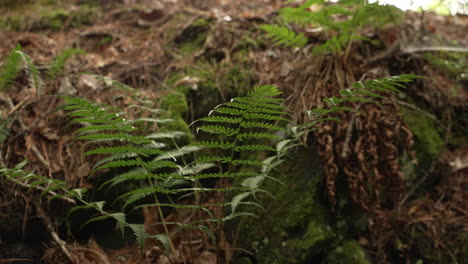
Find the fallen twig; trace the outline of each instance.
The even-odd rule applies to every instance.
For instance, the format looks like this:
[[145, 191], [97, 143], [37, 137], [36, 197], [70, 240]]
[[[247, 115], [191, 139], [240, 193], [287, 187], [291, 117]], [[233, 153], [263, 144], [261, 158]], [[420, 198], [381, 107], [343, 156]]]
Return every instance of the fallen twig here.
[[0, 263], [9, 263], [19, 261], [17, 262], [21, 261], [21, 262], [25, 261], [29, 262], [33, 262], [36, 260], [32, 259], [18, 258], [9, 258], [11, 259], [6, 259], [0, 260]]
[[70, 253], [66, 247], [66, 242], [60, 238], [58, 234], [55, 231], [52, 225], [52, 223], [48, 216], [41, 206], [36, 202], [35, 203], [35, 204], [38, 216], [40, 217], [47, 229], [55, 243], [59, 246], [60, 249], [64, 254], [71, 262], [71, 263], [75, 263]]

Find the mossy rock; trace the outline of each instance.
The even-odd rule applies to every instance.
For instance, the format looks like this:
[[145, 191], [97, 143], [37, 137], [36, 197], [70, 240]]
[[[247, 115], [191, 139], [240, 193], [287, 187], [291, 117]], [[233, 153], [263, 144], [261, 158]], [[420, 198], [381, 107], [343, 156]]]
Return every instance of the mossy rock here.
[[280, 169], [285, 176], [278, 178], [285, 183], [282, 185], [276, 182], [272, 182], [265, 188], [275, 196], [276, 200], [266, 197], [258, 202], [267, 208], [264, 213], [260, 215], [259, 219], [248, 219], [242, 227], [241, 241], [240, 246], [255, 252], [256, 263], [309, 263], [318, 256], [333, 248], [332, 244], [336, 236], [334, 227], [330, 225], [332, 221], [329, 211], [324, 203], [320, 198], [320, 183], [324, 175], [317, 157], [312, 151], [303, 149], [294, 154], [292, 158], [285, 161], [284, 165]]
[[444, 145], [444, 141], [436, 125], [432, 119], [419, 111], [403, 107], [401, 109], [403, 119], [409, 127], [413, 134], [415, 138], [415, 146], [418, 156], [421, 160], [425, 160], [437, 157], [440, 153]]
[[345, 242], [341, 245], [334, 249], [328, 257], [328, 264], [372, 264], [366, 257], [364, 249], [354, 240], [350, 240]]

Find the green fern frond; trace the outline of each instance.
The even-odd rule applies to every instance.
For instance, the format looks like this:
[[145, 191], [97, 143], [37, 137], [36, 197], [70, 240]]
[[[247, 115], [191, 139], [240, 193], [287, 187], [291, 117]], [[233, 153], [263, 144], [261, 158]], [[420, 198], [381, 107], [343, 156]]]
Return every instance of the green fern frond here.
[[101, 221], [107, 219], [112, 218], [118, 222], [116, 223], [126, 223], [126, 215], [123, 213], [117, 212], [119, 213], [106, 213], [90, 219], [81, 225], [81, 229], [87, 225], [93, 222]]
[[214, 108], [208, 115], [210, 116], [212, 113], [216, 112], [222, 114], [226, 114], [230, 115], [241, 116], [243, 113], [243, 111], [239, 109], [224, 107]]
[[157, 234], [155, 235], [149, 235], [150, 238], [153, 238], [160, 242], [163, 246], [165, 250], [167, 256], [171, 251], [171, 238], [166, 234]]
[[[378, 27], [390, 23], [396, 23], [403, 17], [402, 12], [393, 6], [383, 5], [360, 0], [354, 1], [341, 1], [337, 4], [324, 4], [325, 0], [309, 0], [300, 6], [295, 8], [287, 7], [279, 10], [279, 16], [285, 24], [293, 23], [304, 27], [313, 23], [325, 29], [334, 31], [339, 34], [333, 36], [323, 44], [313, 48], [313, 54], [328, 52], [340, 55], [353, 40], [361, 40], [370, 41], [370, 40], [357, 34], [358, 30], [366, 25], [370, 25]], [[279, 27], [271, 25], [261, 26], [267, 33], [271, 37], [277, 42], [282, 43], [289, 43], [295, 40], [295, 33], [290, 30], [285, 26]], [[312, 13], [308, 7], [314, 4], [321, 4], [320, 9]], [[345, 20], [336, 21], [332, 18], [337, 15], [349, 18]]]
[[78, 134], [82, 134], [88, 132], [96, 132], [114, 130], [124, 132], [130, 132], [136, 129], [136, 128], [131, 125], [125, 125], [118, 126], [114, 124], [108, 124], [110, 125], [104, 124], [100, 124], [102, 125], [92, 125], [81, 128], [76, 131]]
[[194, 161], [194, 163], [205, 163], [214, 162], [225, 163], [229, 163], [232, 159], [231, 157], [215, 156], [209, 156], [207, 157], [197, 157]]
[[253, 217], [259, 217], [256, 214], [248, 212], [242, 212], [240, 213], [236, 213], [230, 214], [224, 217], [223, 220], [224, 221], [228, 221], [234, 219], [238, 217], [242, 217], [246, 216]]
[[[174, 120], [157, 116], [164, 112], [151, 109], [144, 109], [138, 107], [139, 111], [147, 111], [143, 117], [127, 120], [120, 114], [113, 113], [106, 108], [79, 98], [63, 97], [66, 103], [64, 109], [72, 111], [68, 114], [75, 119], [72, 120], [86, 126], [78, 130], [77, 139], [99, 146], [86, 152], [85, 155], [106, 155], [95, 164], [92, 173], [104, 169], [118, 169], [114, 171], [123, 171], [101, 185], [100, 188], [113, 188], [120, 184], [131, 182], [136, 183], [142, 187], [128, 191], [119, 194], [117, 201], [123, 201], [123, 210], [129, 207], [135, 208], [144, 201], [146, 202], [151, 200], [158, 205], [158, 196], [163, 195], [176, 194], [180, 193], [187, 194], [191, 190], [179, 189], [181, 185], [186, 185], [188, 178], [180, 173], [181, 167], [177, 162], [176, 158], [201, 149], [195, 146], [165, 151], [170, 145], [170, 140], [186, 135], [186, 133], [178, 132], [157, 132], [144, 136], [138, 135], [138, 129], [132, 126], [133, 123], [165, 123], [170, 122]], [[125, 226], [136, 229], [138, 226], [122, 222], [118, 222], [121, 228]], [[137, 229], [139, 239], [145, 235], [144, 230]], [[97, 220], [107, 218], [106, 214], [101, 213]], [[98, 144], [107, 142], [106, 146]], [[159, 216], [164, 220], [164, 215]], [[156, 142], [159, 138], [162, 142]], [[107, 143], [112, 143], [111, 147]], [[205, 168], [207, 166], [198, 166]], [[144, 240], [139, 242], [143, 244]]]
[[240, 125], [241, 127], [246, 128], [261, 128], [271, 130], [276, 130], [280, 131], [285, 129], [281, 127], [270, 123], [262, 122], [243, 121]]
[[[157, 180], [160, 181], [170, 179], [174, 179], [179, 178], [184, 180], [188, 180], [182, 177], [178, 174], [174, 173], [156, 174], [148, 172], [148, 170], [141, 168], [137, 168], [127, 172], [119, 175], [103, 183], [99, 188], [103, 188], [108, 185], [108, 189], [109, 189], [121, 183], [129, 181], [153, 180]], [[174, 166], [165, 166], [171, 168]]]
[[179, 131], [172, 131], [170, 132], [162, 132], [152, 133], [148, 135], [146, 135], [146, 138], [153, 139], [174, 139], [186, 136], [188, 136], [189, 135], [185, 132]]
[[[308, 115], [314, 115], [320, 117], [321, 119], [315, 121], [341, 121], [333, 117], [329, 118], [322, 118], [334, 112], [343, 111], [353, 112], [357, 110], [344, 106], [340, 106], [344, 103], [349, 102], [372, 103], [379, 105], [381, 104], [376, 99], [385, 100], [389, 97], [388, 95], [399, 93], [401, 88], [406, 88], [403, 84], [424, 77], [412, 74], [407, 74], [405, 75], [401, 75], [385, 77], [372, 80], [368, 80], [363, 82], [360, 81], [353, 84], [351, 88], [340, 91], [341, 97], [337, 97], [325, 98], [323, 101], [330, 105], [329, 109], [317, 108], [307, 112]], [[384, 93], [379, 95], [377, 92]]]
[[[256, 102], [248, 102], [250, 101], [246, 100], [245, 99], [243, 103], [239, 103], [242, 98], [240, 98], [238, 102], [237, 98], [235, 101], [226, 103], [224, 105], [226, 106], [238, 108], [242, 110], [248, 110], [251, 112], [255, 113], [259, 113], [275, 115], [281, 115], [285, 112], [262, 107], [258, 107], [256, 106], [261, 103]], [[276, 108], [278, 109], [282, 109], [282, 107], [280, 108]], [[215, 116], [211, 116], [209, 117], [213, 117]], [[265, 105], [267, 104], [262, 104]]]
[[52, 79], [56, 77], [64, 70], [67, 60], [73, 56], [78, 55], [83, 55], [87, 53], [83, 50], [79, 49], [70, 48], [62, 51], [55, 57], [47, 73], [48, 77]]
[[311, 23], [315, 21], [316, 20], [314, 14], [308, 10], [304, 8], [291, 8], [287, 7], [279, 10], [279, 14], [282, 19], [285, 23], [295, 23], [301, 25], [306, 25]]
[[265, 139], [280, 140], [283, 138], [281, 137], [264, 132], [249, 132], [247, 133], [239, 134], [237, 138], [240, 141], [242, 141], [254, 139]]
[[210, 148], [229, 149], [231, 149], [235, 147], [235, 143], [234, 142], [212, 141], [200, 141], [195, 144], [197, 145]]
[[4, 62], [0, 72], [0, 91], [6, 90], [10, 86], [13, 84], [14, 79], [16, 79], [22, 68], [22, 58], [19, 52], [21, 50], [20, 46], [18, 46], [10, 52], [7, 56]]
[[354, 92], [364, 96], [372, 97], [376, 98], [385, 99], [386, 97], [375, 93], [370, 91], [359, 89], [361, 90], [357, 90]]
[[280, 98], [273, 98], [283, 93], [275, 86], [273, 85], [260, 85], [262, 86], [257, 86], [252, 90], [248, 92], [248, 95], [253, 98], [260, 101], [266, 101], [275, 102], [279, 104], [284, 100]]
[[184, 167], [179, 167], [179, 174], [183, 177], [175, 177], [173, 178], [178, 178], [186, 180], [189, 179], [185, 176], [190, 176], [199, 174], [208, 169], [216, 167], [216, 166], [213, 162], [205, 163], [198, 163], [194, 162]]
[[311, 54], [315, 55], [326, 52], [336, 53], [340, 53], [343, 52], [344, 47], [343, 46], [348, 43], [345, 41], [339, 41], [344, 39], [340, 39], [336, 36], [333, 36], [323, 44], [318, 46], [314, 47]]
[[245, 150], [252, 151], [275, 151], [277, 150], [273, 147], [268, 146], [264, 145], [250, 145], [246, 144], [246, 145], [235, 146], [233, 149], [238, 152], [243, 151], [247, 151]]
[[78, 205], [71, 208], [67, 213], [65, 217], [65, 218], [69, 218], [74, 212], [79, 210], [96, 208], [100, 211], [102, 211], [105, 201], [100, 201], [98, 202], [93, 202], [82, 205]]
[[96, 171], [96, 168], [100, 167], [103, 164], [113, 161], [125, 159], [136, 158], [137, 156], [135, 153], [131, 152], [124, 152], [120, 153], [114, 153], [103, 158], [94, 164], [93, 169], [93, 171]]
[[59, 190], [65, 192], [66, 190], [66, 185], [64, 181], [56, 179], [52, 179], [47, 177], [30, 172], [23, 170], [22, 168], [27, 162], [26, 158], [24, 161], [18, 164], [13, 169], [2, 167], [0, 169], [0, 175], [4, 176], [9, 180], [13, 181], [14, 183], [21, 184], [29, 190], [36, 189], [41, 190], [41, 196], [52, 193], [52, 198], [60, 196], [64, 196], [71, 197], [66, 193], [55, 193], [53, 192]]
[[[94, 109], [90, 110], [77, 110], [73, 112], [69, 113], [69, 116], [76, 117], [82, 117], [87, 118], [92, 117], [102, 119], [108, 122], [114, 121], [119, 123], [122, 122], [122, 118], [120, 118], [118, 114], [106, 114], [106, 111], [103, 109]], [[94, 110], [100, 110], [98, 111], [94, 112], [96, 111]], [[70, 109], [65, 109], [68, 110]]]
[[43, 85], [43, 82], [40, 76], [39, 72], [37, 68], [34, 64], [31, 57], [21, 51], [15, 51], [21, 55], [24, 64], [24, 68], [27, 74], [29, 83], [32, 88], [36, 90], [37, 94], [40, 91]]
[[249, 119], [269, 120], [272, 121], [288, 121], [288, 119], [280, 117], [280, 116], [272, 114], [254, 113], [248, 113], [244, 115], [244, 118]]
[[152, 171], [164, 168], [178, 168], [178, 164], [172, 161], [168, 160], [153, 160], [151, 161], [146, 163], [147, 168]]
[[[244, 191], [248, 189], [244, 187], [234, 186], [236, 187], [211, 188], [207, 187], [198, 187], [184, 188], [180, 188], [175, 191], [175, 193], [187, 193], [187, 192], [192, 194], [195, 193], [200, 193], [219, 192], [224, 192], [226, 193], [234, 191]], [[221, 207], [225, 207], [225, 203], [222, 203]]]
[[143, 224], [130, 224], [127, 226], [129, 226], [133, 233], [135, 237], [140, 249], [143, 249], [144, 247], [145, 240], [148, 238], [148, 234], [146, 233], [145, 228]]
[[125, 193], [116, 198], [118, 199], [117, 200], [125, 199], [125, 201], [124, 208], [140, 200], [158, 193], [165, 194], [174, 194], [181, 191], [180, 190], [173, 190], [161, 187], [155, 186], [148, 186], [146, 187], [142, 187]]
[[43, 85], [43, 82], [40, 76], [39, 72], [37, 68], [34, 64], [31, 57], [21, 51], [21, 47], [18, 45], [15, 49], [10, 52], [7, 57], [0, 72], [0, 90], [4, 90], [13, 84], [14, 79], [18, 76], [22, 69], [24, 69], [28, 77], [29, 86], [39, 92]]
[[241, 122], [243, 120], [240, 118], [236, 118], [220, 116], [206, 116], [208, 117], [201, 118], [197, 121], [214, 122], [231, 123], [236, 124]]
[[264, 30], [267, 34], [274, 41], [276, 45], [282, 45], [285, 47], [304, 47], [307, 43], [307, 39], [303, 33], [297, 34], [293, 31], [284, 26], [267, 25], [263, 25], [259, 27]]
[[[220, 166], [226, 166], [228, 171], [215, 173], [201, 173], [190, 176], [191, 180], [201, 181], [210, 178], [239, 179], [243, 182], [247, 179], [256, 177], [260, 174], [269, 173], [275, 162], [265, 162], [257, 158], [259, 153], [271, 152], [278, 153], [277, 148], [270, 145], [271, 141], [279, 140], [283, 138], [272, 134], [272, 131], [284, 130], [278, 123], [288, 121], [283, 117], [285, 113], [282, 99], [274, 97], [282, 93], [273, 85], [265, 85], [254, 88], [247, 96], [236, 98], [218, 106], [209, 113], [209, 117], [196, 120], [202, 122], [216, 122], [216, 125], [202, 125], [196, 129], [214, 135], [219, 134], [223, 139], [218, 140], [202, 141], [197, 144], [207, 148], [216, 149], [215, 154], [197, 157], [192, 164], [207, 164], [215, 162]], [[210, 191], [243, 193], [248, 192], [261, 192], [260, 184], [245, 186], [237, 184], [236, 185], [222, 188], [186, 188], [194, 192], [205, 192]], [[232, 215], [216, 220], [223, 222], [238, 216], [252, 215], [244, 212], [235, 212], [237, 215]], [[233, 201], [236, 207], [241, 204], [245, 206], [257, 206], [253, 201]], [[230, 206], [233, 202], [222, 202], [221, 207]], [[261, 179], [267, 179], [266, 174]]]
[[153, 142], [149, 139], [143, 136], [134, 136], [123, 133], [98, 133], [100, 134], [95, 134], [79, 136], [76, 138], [80, 140], [84, 140], [101, 141], [99, 142], [108, 141], [122, 141], [129, 142], [137, 144], [149, 144]]
[[134, 181], [150, 179], [153, 176], [146, 169], [142, 168], [135, 168], [137, 169], [133, 169], [128, 172], [123, 173], [103, 183], [99, 188], [100, 189], [104, 188], [105, 186], [109, 185], [108, 188], [109, 189], [121, 183], [128, 181]]
[[83, 113], [84, 116], [89, 116], [89, 114], [93, 114], [95, 115], [92, 115], [100, 118], [107, 117], [112, 120], [114, 116], [115, 117], [119, 115], [114, 113], [110, 113], [103, 107], [92, 103], [82, 98], [76, 97], [62, 96], [65, 102], [65, 104], [63, 108], [66, 110], [77, 110], [77, 115], [73, 112], [68, 114], [70, 115], [73, 114], [73, 116], [80, 116], [79, 112], [80, 113]]
[[165, 124], [175, 122], [175, 119], [165, 118], [136, 118], [138, 119], [130, 120], [126, 121], [126, 124], [147, 123], [162, 124]]
[[226, 172], [224, 173], [202, 173], [192, 176], [191, 179], [198, 179], [196, 180], [211, 178], [234, 178], [251, 177], [257, 174], [253, 173], [245, 172], [238, 172], [234, 173], [230, 172]]
[[129, 159], [127, 160], [117, 160], [109, 162], [95, 169], [96, 171], [108, 168], [116, 168], [129, 167], [142, 166], [146, 163], [140, 159]]
[[[262, 98], [253, 97], [256, 94], [252, 94], [253, 96], [251, 97], [240, 97], [235, 99], [235, 101], [248, 104], [252, 106], [263, 108], [274, 109], [280, 110], [284, 110], [283, 106], [277, 104], [278, 102], [282, 102], [284, 100], [280, 99], [273, 100], [271, 99], [263, 99], [262, 101]], [[279, 114], [283, 114], [283, 111], [276, 111], [275, 113]]]
[[[98, 124], [105, 123], [109, 121], [110, 120], [103, 119], [101, 118], [99, 119], [92, 116], [88, 117], [90, 118], [75, 118], [70, 122], [75, 123], [81, 123]], [[112, 122], [108, 122], [111, 124], [112, 124]], [[117, 122], [121, 122], [119, 121], [114, 121]]]
[[230, 128], [219, 125], [205, 125], [200, 127], [199, 128], [198, 126], [197, 131], [204, 131], [209, 133], [218, 134], [222, 134], [227, 136], [231, 136], [236, 135], [239, 131], [239, 129]]
[[180, 157], [200, 151], [202, 148], [198, 146], [194, 145], [188, 145], [179, 149], [167, 151], [163, 154], [156, 157], [155, 160], [158, 160], [171, 159], [175, 160]]
[[230, 163], [237, 166], [241, 165], [258, 166], [262, 166], [264, 165], [262, 161], [260, 160], [252, 160], [234, 159], [236, 160], [232, 160]]

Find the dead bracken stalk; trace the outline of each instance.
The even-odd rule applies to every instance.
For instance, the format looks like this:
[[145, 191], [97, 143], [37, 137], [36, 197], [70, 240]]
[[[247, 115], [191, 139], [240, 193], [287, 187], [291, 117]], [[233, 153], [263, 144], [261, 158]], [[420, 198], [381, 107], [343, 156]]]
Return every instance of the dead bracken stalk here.
[[70, 253], [66, 247], [66, 242], [60, 238], [58, 234], [55, 231], [52, 223], [49, 217], [42, 207], [38, 202], [34, 202], [36, 209], [38, 215], [43, 222], [46, 228], [51, 236], [52, 240], [55, 242], [62, 252], [67, 258], [71, 263], [75, 263], [75, 262]]

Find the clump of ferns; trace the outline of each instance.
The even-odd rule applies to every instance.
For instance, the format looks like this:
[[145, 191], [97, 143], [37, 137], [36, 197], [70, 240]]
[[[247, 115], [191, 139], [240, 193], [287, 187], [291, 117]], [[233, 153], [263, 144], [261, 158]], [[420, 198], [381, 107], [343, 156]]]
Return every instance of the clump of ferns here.
[[[261, 183], [269, 177], [269, 172], [281, 161], [280, 157], [289, 146], [290, 140], [281, 141], [276, 148], [271, 146], [271, 140], [282, 140], [280, 136], [274, 135], [269, 132], [284, 130], [277, 122], [286, 122], [281, 99], [271, 98], [279, 93], [275, 86], [263, 86], [255, 88], [247, 97], [236, 98], [213, 109], [209, 116], [197, 120], [206, 124], [196, 130], [220, 136], [219, 140], [202, 141], [181, 148], [165, 149], [168, 145], [154, 140], [166, 138], [172, 139], [181, 136], [181, 132], [171, 132], [153, 133], [147, 136], [131, 135], [137, 128], [121, 117], [83, 99], [64, 96], [66, 110], [71, 110], [70, 116], [74, 117], [74, 122], [90, 124], [78, 130], [78, 139], [87, 140], [91, 143], [113, 142], [111, 146], [98, 147], [85, 153], [85, 155], [103, 154], [108, 156], [96, 163], [94, 171], [105, 169], [128, 168], [130, 169], [105, 182], [101, 187], [113, 188], [117, 185], [134, 181], [139, 182], [140, 186], [121, 195], [118, 199], [124, 199], [124, 208], [131, 206], [138, 208], [145, 206], [157, 206], [160, 215], [159, 219], [165, 219], [161, 207], [169, 207], [181, 209], [199, 209], [213, 215], [215, 219], [201, 219], [197, 222], [184, 223], [180, 222], [163, 223], [166, 233], [166, 241], [170, 241], [167, 224], [178, 224], [181, 228], [194, 227], [207, 232], [208, 228], [202, 223], [215, 221], [221, 226], [224, 222], [239, 216], [252, 215], [248, 212], [238, 212], [238, 206], [259, 205], [251, 201], [246, 201], [248, 197], [254, 197], [257, 192], [266, 192], [260, 188]], [[177, 194], [201, 196], [210, 192], [220, 193], [222, 197], [216, 204], [204, 205], [197, 204], [187, 205], [171, 199], [171, 195]], [[184, 165], [183, 156], [200, 150], [203, 147], [215, 150], [210, 156], [202, 153], [191, 162]], [[263, 160], [253, 153], [272, 151], [276, 155]], [[223, 209], [227, 206], [231, 206], [231, 213], [225, 216], [223, 212], [209, 212], [212, 207]], [[216, 178], [221, 184], [208, 188], [203, 180]], [[237, 192], [229, 203], [224, 200], [226, 192]], [[152, 202], [142, 204], [136, 202], [148, 200], [152, 198]], [[161, 195], [166, 196], [167, 203], [161, 202]], [[216, 166], [215, 172], [204, 172]], [[237, 179], [237, 186], [232, 186], [233, 179]], [[144, 118], [141, 122], [155, 121]], [[131, 226], [135, 232], [135, 226]]]
[[[30, 87], [35, 90], [38, 95], [44, 85], [43, 77], [41, 77], [39, 68], [33, 63], [33, 60], [30, 56], [23, 52], [20, 45], [16, 46], [7, 56], [0, 71], [0, 91], [3, 91], [11, 87], [14, 83], [16, 79], [20, 74], [23, 69], [28, 77], [28, 83]], [[61, 51], [53, 60], [50, 64], [45, 66], [44, 68], [49, 79], [54, 79], [58, 76], [63, 73], [67, 61], [73, 56], [86, 53], [84, 51], [79, 49], [69, 48]]]
[[[96, 163], [93, 169], [93, 173], [103, 170], [117, 170], [117, 175], [103, 183], [100, 188], [115, 188], [123, 185], [136, 184], [135, 189], [127, 190], [116, 199], [123, 202], [124, 211], [129, 207], [136, 209], [146, 206], [156, 206], [165, 232], [156, 237], [166, 247], [174, 249], [170, 239], [169, 229], [164, 221], [165, 215], [161, 207], [179, 208], [184, 206], [171, 201], [170, 195], [188, 192], [189, 191], [180, 187], [186, 185], [186, 180], [178, 172], [181, 168], [175, 159], [198, 149], [196, 148], [185, 148], [181, 149], [171, 148], [170, 141], [186, 135], [181, 132], [157, 132], [142, 136], [135, 133], [139, 123], [146, 123], [171, 122], [166, 118], [145, 117], [140, 119], [130, 120], [125, 119], [122, 114], [112, 113], [107, 109], [81, 98], [64, 97], [65, 103], [64, 109], [73, 111], [69, 113], [75, 123], [86, 124], [85, 126], [77, 130], [77, 140], [86, 140], [94, 147], [83, 155], [105, 155], [102, 159]], [[124, 220], [117, 220], [119, 225], [128, 226], [133, 230], [141, 246], [143, 246], [144, 240], [148, 234], [144, 233], [143, 224], [128, 224]], [[170, 202], [159, 202], [163, 197]]]
[[[206, 205], [213, 208], [214, 222], [218, 225], [214, 228], [218, 232], [218, 236], [222, 235], [224, 222], [238, 217], [249, 216], [255, 216], [251, 207], [262, 207], [255, 200], [258, 193], [270, 194], [262, 188], [262, 183], [267, 179], [275, 179], [270, 176], [271, 171], [283, 161], [283, 157], [288, 149], [294, 146], [295, 140], [291, 139], [284, 139], [286, 119], [286, 113], [281, 99], [274, 97], [281, 93], [275, 86], [265, 85], [256, 88], [244, 97], [233, 98], [231, 101], [217, 106], [207, 116], [196, 121], [204, 123], [197, 128], [197, 133], [203, 132], [209, 140], [200, 141], [194, 144], [210, 151], [204, 152], [197, 152], [198, 155], [190, 165], [192, 167], [215, 165], [214, 172], [194, 174], [191, 178], [198, 183], [199, 189], [195, 189], [195, 194], [208, 193], [210, 202]], [[206, 179], [215, 179], [216, 183], [210, 187], [205, 187], [201, 181]]]
[[[332, 4], [325, 0], [306, 0], [303, 4], [298, 7], [287, 7], [280, 9], [279, 15], [284, 24], [282, 25], [262, 25], [261, 28], [271, 37], [276, 44], [288, 47], [303, 47], [307, 44], [308, 40], [304, 33], [297, 34], [294, 30], [290, 29], [289, 24], [296, 24], [303, 27], [313, 24], [325, 30], [329, 33], [329, 38], [324, 44], [314, 47], [313, 54], [325, 53], [342, 54], [349, 50], [351, 43], [356, 40], [362, 40], [374, 43], [370, 39], [358, 34], [359, 30], [367, 25], [380, 26], [391, 23], [395, 23], [401, 20], [402, 12], [393, 6], [385, 5], [380, 5], [377, 3], [370, 3], [366, 0], [340, 1], [337, 3]], [[319, 8], [314, 11], [309, 10], [315, 5]], [[342, 18], [335, 21], [336, 17]]]
[[38, 94], [41, 89], [43, 85], [43, 81], [36, 66], [35, 66], [31, 57], [24, 53], [19, 45], [9, 53], [6, 58], [0, 71], [0, 91], [4, 91], [12, 86], [22, 70], [26, 70], [25, 71], [28, 77], [28, 82], [31, 88], [33, 88]]

